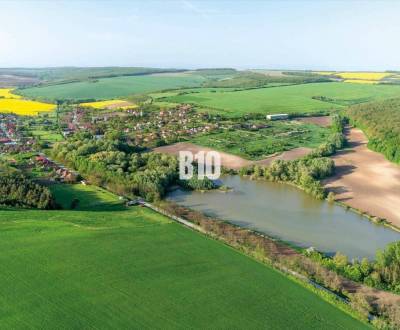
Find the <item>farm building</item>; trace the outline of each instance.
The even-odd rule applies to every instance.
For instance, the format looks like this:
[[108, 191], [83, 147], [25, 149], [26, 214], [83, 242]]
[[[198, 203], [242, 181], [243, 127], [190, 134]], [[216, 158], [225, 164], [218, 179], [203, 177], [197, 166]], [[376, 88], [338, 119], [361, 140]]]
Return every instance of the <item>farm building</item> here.
[[288, 119], [289, 115], [287, 114], [271, 114], [266, 116], [266, 118], [269, 120], [281, 120]]

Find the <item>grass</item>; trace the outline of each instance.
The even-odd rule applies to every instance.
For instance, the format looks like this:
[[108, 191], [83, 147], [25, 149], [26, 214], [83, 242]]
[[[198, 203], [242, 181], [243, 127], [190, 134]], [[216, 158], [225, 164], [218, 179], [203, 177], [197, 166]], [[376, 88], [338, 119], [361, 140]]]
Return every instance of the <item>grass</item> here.
[[308, 147], [312, 148], [316, 147], [323, 142], [330, 133], [330, 129], [311, 124], [306, 124], [293, 121], [278, 121], [269, 123], [269, 127], [256, 131], [252, 131], [237, 129], [233, 131], [227, 131], [196, 136], [191, 142], [200, 145], [237, 155], [247, 159], [254, 160], [262, 159], [272, 154], [292, 149], [298, 147]]
[[78, 199], [79, 203], [75, 208], [75, 210], [90, 210], [101, 211], [124, 210], [125, 208], [122, 200], [121, 200], [115, 195], [103, 189], [93, 185], [73, 184], [56, 184], [48, 186], [55, 197], [57, 203], [62, 206], [62, 208], [67, 210], [71, 208], [71, 204], [74, 199]]
[[[0, 279], [2, 286], [0, 293], [0, 327], [17, 329], [34, 328], [134, 328], [151, 329], [224, 328], [247, 328], [360, 329], [366, 326], [302, 286], [274, 270], [247, 257], [219, 242], [185, 228], [170, 220], [145, 208], [135, 207], [118, 211], [105, 208], [108, 203], [117, 204], [117, 197], [103, 191], [98, 191], [91, 186], [60, 186], [52, 186], [57, 198], [69, 199], [76, 193], [82, 201], [81, 208], [93, 207], [95, 211], [78, 211], [0, 210], [0, 262], [8, 267], [0, 268]], [[96, 205], [91, 204], [92, 198], [98, 201]]]
[[90, 81], [77, 82], [71, 83], [21, 89], [19, 92], [23, 95], [31, 98], [51, 100], [60, 99], [77, 100], [102, 100], [125, 97], [131, 94], [139, 94], [157, 91], [167, 89], [172, 89], [182, 87], [190, 87], [199, 85], [206, 79], [198, 75], [183, 74], [144, 75], [146, 76], [130, 76], [107, 78]]
[[38, 137], [39, 139], [43, 141], [54, 142], [58, 142], [63, 140], [63, 139], [62, 135], [53, 131], [42, 130], [40, 129], [36, 129], [34, 130], [30, 130], [33, 136]]
[[[202, 107], [201, 111], [208, 108], [216, 112], [231, 116], [239, 116], [250, 112], [267, 114], [272, 113], [308, 113], [328, 111], [332, 109], [339, 109], [343, 106], [349, 103], [358, 103], [371, 101], [371, 100], [395, 97], [400, 94], [400, 86], [392, 86], [361, 84], [356, 84], [335, 82], [333, 83], [318, 83], [255, 89], [231, 92], [203, 92], [173, 96], [159, 99], [161, 101], [166, 101], [176, 103], [192, 103]], [[333, 102], [327, 102], [312, 98], [323, 96], [333, 100]]]

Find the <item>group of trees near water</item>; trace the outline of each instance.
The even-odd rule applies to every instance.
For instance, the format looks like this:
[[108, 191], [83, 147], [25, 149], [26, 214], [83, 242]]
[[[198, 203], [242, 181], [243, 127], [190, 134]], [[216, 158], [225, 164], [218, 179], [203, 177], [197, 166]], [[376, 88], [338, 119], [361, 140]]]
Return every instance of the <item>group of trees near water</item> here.
[[354, 281], [361, 282], [367, 285], [380, 289], [389, 290], [399, 294], [400, 292], [400, 242], [395, 242], [390, 244], [382, 251], [378, 251], [374, 261], [370, 261], [364, 257], [361, 261], [357, 260], [350, 262], [346, 256], [338, 252], [333, 258], [327, 257], [318, 252], [313, 252], [309, 254], [312, 259], [319, 262], [328, 268]]
[[342, 117], [335, 115], [332, 118], [331, 129], [332, 133], [326, 141], [315, 149], [308, 155], [300, 159], [287, 161], [283, 160], [274, 160], [269, 167], [264, 167], [256, 165], [246, 168], [242, 168], [239, 173], [242, 175], [250, 175], [254, 178], [264, 178], [270, 181], [287, 182], [294, 184], [313, 196], [318, 199], [322, 199], [327, 198], [326, 191], [319, 181], [332, 175], [335, 168], [333, 160], [327, 157], [332, 155], [345, 146], [346, 142], [343, 132], [345, 121]]
[[313, 196], [318, 199], [323, 199], [327, 196], [325, 190], [319, 180], [320, 180], [333, 174], [334, 168], [334, 162], [330, 158], [324, 157], [306, 157], [301, 159], [289, 161], [281, 160], [277, 160], [271, 163], [271, 165], [267, 167], [263, 167], [256, 165], [249, 168], [244, 168], [240, 170], [240, 175], [250, 175], [254, 178], [265, 178], [266, 180], [280, 182], [288, 182], [294, 184]]
[[373, 150], [384, 154], [386, 158], [393, 162], [400, 163], [400, 99], [392, 99], [384, 101], [356, 105], [351, 107], [346, 111], [346, 115], [350, 118], [350, 122], [354, 125], [361, 128], [369, 138], [368, 147]]
[[123, 141], [123, 136], [118, 134], [106, 134], [104, 139], [96, 140], [89, 133], [80, 134], [64, 143], [56, 143], [52, 151], [52, 156], [59, 161], [65, 163], [79, 171], [82, 176], [95, 185], [102, 186], [120, 195], [133, 196], [141, 196], [150, 201], [157, 200], [163, 197], [169, 187], [175, 184], [180, 184], [189, 189], [210, 189], [215, 186], [208, 179], [203, 182], [195, 178], [185, 183], [179, 182], [178, 161], [176, 157], [171, 155], [148, 152], [142, 152], [136, 147], [129, 145]]
[[56, 205], [51, 193], [48, 188], [38, 184], [27, 178], [22, 174], [17, 171], [13, 171], [2, 165], [0, 168], [0, 205], [16, 207], [47, 209], [52, 209], [56, 207]]

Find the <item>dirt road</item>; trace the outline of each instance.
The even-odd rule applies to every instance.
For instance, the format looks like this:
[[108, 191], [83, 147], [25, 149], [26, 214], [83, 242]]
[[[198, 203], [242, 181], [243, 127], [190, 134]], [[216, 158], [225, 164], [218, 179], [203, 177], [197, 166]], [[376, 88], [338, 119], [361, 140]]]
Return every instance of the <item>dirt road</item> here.
[[[253, 164], [265, 165], [269, 165], [272, 161], [277, 159], [290, 160], [298, 158], [306, 155], [312, 150], [309, 148], [296, 148], [289, 151], [286, 151], [278, 155], [269, 157], [262, 160], [257, 161], [253, 161], [247, 160], [238, 156], [223, 152], [219, 152], [221, 157], [221, 162], [224, 167], [237, 170], [243, 167], [252, 165]], [[204, 151], [207, 152], [216, 150], [209, 148], [200, 146], [190, 143], [182, 142], [171, 145], [160, 147], [154, 149], [155, 152], [163, 153], [167, 153], [177, 155], [179, 154], [179, 151], [189, 151], [195, 154], [200, 151]]]

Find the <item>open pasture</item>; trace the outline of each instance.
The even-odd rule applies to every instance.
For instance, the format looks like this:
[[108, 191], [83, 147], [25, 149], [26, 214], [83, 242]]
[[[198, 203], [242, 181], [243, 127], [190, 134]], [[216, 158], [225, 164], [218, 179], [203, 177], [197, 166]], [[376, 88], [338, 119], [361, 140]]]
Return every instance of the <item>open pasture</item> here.
[[95, 212], [83, 211], [64, 211], [6, 210], [0, 211], [0, 243], [2, 267], [0, 273], [2, 288], [0, 295], [1, 312], [0, 323], [1, 328], [56, 328], [61, 324], [66, 328], [150, 328], [176, 329], [199, 328], [243, 328], [262, 329], [269, 328], [362, 329], [366, 326], [278, 272], [247, 257], [223, 244], [185, 228], [145, 208], [135, 207], [128, 210]]
[[80, 100], [104, 100], [118, 98], [122, 98], [132, 94], [139, 94], [169, 89], [184, 87], [190, 87], [199, 86], [206, 78], [200, 75], [182, 74], [165, 74], [155, 75], [127, 76], [108, 78], [104, 78], [86, 81], [29, 88], [20, 90], [21, 94], [31, 98], [47, 100], [63, 99], [79, 101]]
[[[325, 112], [336, 109], [340, 109], [345, 105], [366, 102], [373, 100], [394, 97], [398, 96], [400, 92], [400, 86], [395, 86], [356, 84], [348, 84], [337, 82], [330, 83], [314, 83], [268, 88], [264, 88], [236, 91], [210, 91], [185, 94], [167, 97], [158, 99], [159, 101], [177, 103], [191, 103], [201, 107], [200, 111], [209, 110], [214, 112], [232, 116], [239, 116], [248, 113], [263, 113], [267, 114], [276, 113], [302, 113]], [[321, 96], [325, 97], [324, 101], [321, 100]]]

